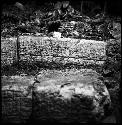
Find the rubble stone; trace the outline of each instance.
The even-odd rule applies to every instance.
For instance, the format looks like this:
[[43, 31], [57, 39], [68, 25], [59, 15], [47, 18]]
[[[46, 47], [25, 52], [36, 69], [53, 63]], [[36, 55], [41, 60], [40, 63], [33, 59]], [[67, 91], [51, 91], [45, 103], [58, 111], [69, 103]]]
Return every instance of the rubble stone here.
[[[100, 79], [99, 81], [99, 74], [92, 70], [83, 69], [80, 71], [69, 71], [65, 72], [57, 71], [48, 71], [50, 70], [40, 72], [38, 76], [37, 77], [37, 81], [38, 79], [39, 83], [35, 84], [34, 97], [34, 103], [35, 101], [36, 105], [34, 108], [34, 119], [37, 120], [43, 120], [43, 118], [46, 120], [55, 120], [59, 122], [73, 122], [77, 121], [82, 123], [83, 122], [93, 122], [98, 121], [104, 116], [106, 111], [110, 109], [111, 100], [110, 102], [110, 97], [108, 91], [106, 87]], [[108, 107], [105, 111], [103, 107]]]

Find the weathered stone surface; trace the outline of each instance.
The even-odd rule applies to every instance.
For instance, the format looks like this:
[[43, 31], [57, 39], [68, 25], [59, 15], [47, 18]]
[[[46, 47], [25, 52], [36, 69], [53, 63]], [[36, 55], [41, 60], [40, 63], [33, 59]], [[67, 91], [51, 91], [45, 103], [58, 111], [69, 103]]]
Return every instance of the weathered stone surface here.
[[[97, 62], [98, 61], [104, 61], [106, 56], [106, 52], [105, 47], [106, 49], [106, 43], [102, 41], [89, 40], [81, 39], [83, 40], [78, 39], [66, 38], [61, 38], [45, 37], [41, 37], [21, 36], [19, 37], [20, 45], [20, 56], [22, 60], [36, 60], [41, 61], [39, 60], [48, 61], [52, 61], [60, 63], [64, 63], [64, 64], [69, 62], [76, 63], [74, 62], [78, 63], [83, 64], [84, 60], [86, 62], [90, 62], [93, 64]], [[41, 58], [36, 58], [39, 57]]]
[[2, 122], [5, 123], [22, 123], [27, 122], [30, 117], [30, 116], [32, 112], [32, 93], [29, 88], [28, 86], [32, 83], [34, 78], [31, 75], [30, 77], [26, 76], [19, 76], [15, 75], [17, 76], [2, 76], [2, 81], [1, 79], [2, 85]]
[[[103, 64], [105, 59], [106, 59], [106, 52], [105, 47], [106, 49], [106, 43], [103, 41], [87, 40], [83, 39], [63, 38], [44, 37], [34, 36], [20, 36], [18, 41], [20, 45], [19, 50], [20, 61], [28, 61], [32, 62], [41, 61], [53, 62], [65, 64], [67, 63], [71, 63], [87, 65], [92, 64]], [[1, 59], [2, 65], [8, 64], [12, 64], [17, 58], [16, 53], [17, 55], [17, 47], [16, 49], [17, 39], [15, 38], [11, 38], [7, 39], [2, 39], [1, 42], [1, 53], [2, 61]]]
[[9, 120], [11, 122], [25, 122], [29, 120], [31, 115], [33, 116], [31, 119], [34, 120], [46, 120], [62, 122], [88, 122], [99, 121], [105, 114], [109, 108], [111, 103], [109, 94], [106, 87], [100, 79], [100, 75], [94, 71], [90, 69], [85, 69], [79, 70], [74, 69], [70, 70], [61, 71], [55, 70], [43, 70], [38, 73], [35, 81], [39, 81], [34, 84], [35, 80], [33, 76], [27, 76], [23, 74], [19, 76], [2, 76], [2, 118], [4, 122]]
[[11, 38], [1, 39], [1, 66], [8, 65], [6, 64], [11, 64], [15, 61], [16, 57], [16, 42], [17, 38], [13, 37]]
[[46, 70], [42, 71], [37, 75], [37, 80], [40, 82], [35, 84], [35, 89], [33, 92], [33, 97], [34, 107], [33, 111], [35, 120], [52, 120], [60, 122], [76, 122], [74, 121], [81, 122], [89, 122], [98, 121], [104, 116], [106, 111], [110, 108], [111, 100], [110, 102], [110, 97], [106, 87], [103, 83], [99, 78], [101, 77], [99, 74], [92, 70], [88, 69], [82, 69], [81, 71], [73, 70], [63, 72], [61, 71], [49, 71], [51, 70], [45, 71]]

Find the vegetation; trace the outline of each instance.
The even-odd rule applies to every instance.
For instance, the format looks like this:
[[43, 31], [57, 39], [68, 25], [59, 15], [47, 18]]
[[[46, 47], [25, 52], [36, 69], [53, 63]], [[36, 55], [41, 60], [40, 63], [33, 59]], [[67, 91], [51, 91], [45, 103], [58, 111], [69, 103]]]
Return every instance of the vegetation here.
[[[87, 68], [92, 68], [101, 74], [102, 74], [103, 78], [104, 81], [110, 93], [112, 102], [112, 108], [115, 109], [115, 106], [119, 110], [121, 109], [120, 102], [120, 97], [119, 99], [120, 94], [121, 70], [121, 29], [120, 18], [110, 17], [103, 14], [105, 13], [100, 12], [98, 17], [98, 15], [93, 17], [92, 18], [85, 15], [83, 16], [80, 15], [80, 12], [74, 10], [69, 4], [70, 3], [64, 3], [66, 4], [61, 3], [57, 4], [51, 3], [46, 6], [42, 6], [37, 9], [32, 5], [24, 5], [25, 10], [22, 10], [17, 7], [12, 5], [8, 7], [9, 6], [2, 7], [4, 8], [2, 12], [1, 33], [2, 37], [9, 37], [18, 35], [18, 33], [29, 33], [27, 32], [34, 33], [42, 33], [48, 35], [46, 32], [48, 29], [49, 25], [53, 22], [54, 23], [58, 20], [61, 26], [63, 22], [68, 22], [72, 20], [82, 22], [77, 25], [81, 25], [81, 29], [76, 28], [75, 30], [77, 30], [79, 34], [84, 34], [82, 35], [78, 35], [81, 36], [77, 38], [95, 39], [99, 40], [103, 40], [107, 42], [107, 46], [106, 50], [107, 58], [105, 64], [102, 66], [94, 66], [84, 67]], [[49, 64], [44, 62], [40, 63], [41, 62], [36, 62], [35, 64], [31, 64], [20, 62], [20, 65], [17, 69], [17, 64], [13, 64], [13, 66], [9, 67], [11, 66], [2, 67], [2, 75], [9, 75], [12, 73], [19, 74], [23, 73], [23, 72], [28, 74], [29, 75], [36, 75], [36, 74], [41, 68], [56, 69], [60, 69], [75, 68], [79, 69], [83, 67], [79, 65], [70, 64], [68, 65], [57, 64], [53, 63]], [[62, 7], [66, 6], [67, 10], [63, 13], [63, 10], [60, 14], [61, 7]], [[68, 10], [67, 6], [70, 7], [71, 10]], [[63, 36], [66, 36], [65, 32]], [[103, 15], [101, 19], [101, 14]], [[50, 8], [47, 7], [50, 6]], [[65, 7], [63, 9], [65, 10]]]

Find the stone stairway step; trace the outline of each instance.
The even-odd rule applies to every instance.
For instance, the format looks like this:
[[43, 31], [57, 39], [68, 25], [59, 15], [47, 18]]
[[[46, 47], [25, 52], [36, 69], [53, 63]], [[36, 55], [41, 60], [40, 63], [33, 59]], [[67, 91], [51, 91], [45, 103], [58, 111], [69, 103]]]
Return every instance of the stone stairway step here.
[[[33, 61], [46, 61], [50, 62], [51, 61], [59, 63], [72, 63], [84, 65], [95, 64], [103, 64], [106, 58], [106, 43], [103, 41], [88, 40], [82, 39], [64, 38], [43, 37], [35, 36], [20, 36], [19, 39], [20, 48], [19, 49], [20, 60]], [[5, 40], [5, 39], [0, 41], [2, 42], [1, 47], [2, 63], [11, 63], [15, 61], [16, 57], [16, 40], [14, 39], [10, 41], [9, 39]], [[4, 54], [7, 50], [11, 50], [11, 53], [7, 52], [9, 54]], [[4, 46], [4, 43], [7, 42], [8, 40], [8, 47]], [[11, 61], [7, 61], [10, 57]]]

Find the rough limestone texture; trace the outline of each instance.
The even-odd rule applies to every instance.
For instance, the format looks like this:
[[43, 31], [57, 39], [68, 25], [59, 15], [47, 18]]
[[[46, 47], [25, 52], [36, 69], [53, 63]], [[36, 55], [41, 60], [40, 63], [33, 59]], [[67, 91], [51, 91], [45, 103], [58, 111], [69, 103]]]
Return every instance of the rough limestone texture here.
[[12, 64], [16, 59], [16, 42], [17, 38], [13, 37], [11, 38], [5, 38], [7, 39], [1, 38], [1, 66], [7, 65], [8, 64]]
[[35, 83], [35, 88], [33, 92], [33, 106], [34, 104], [33, 112], [33, 116], [34, 120], [38, 121], [42, 120], [47, 121], [68, 122], [68, 123], [73, 122], [79, 122], [83, 123], [92, 122], [99, 122], [105, 115], [108, 110], [109, 110], [111, 103], [110, 97], [106, 87], [102, 81], [100, 80], [101, 76], [97, 73], [94, 71], [90, 69], [83, 69], [80, 71], [75, 70], [65, 71], [60, 71], [52, 70], [54, 71], [46, 70], [42, 71], [37, 75], [37, 79], [38, 83]]
[[[106, 58], [106, 43], [103, 41], [87, 40], [83, 39], [63, 38], [44, 37], [36, 36], [19, 36], [18, 42], [19, 46], [18, 48], [19, 52], [20, 60], [23, 61], [28, 61], [33, 62], [40, 61], [49, 62], [53, 62], [61, 64], [61, 63], [65, 65], [66, 64], [68, 63], [79, 64], [87, 65], [92, 64], [99, 64], [99, 65], [103, 64]], [[5, 39], [1, 38], [1, 63], [3, 66], [7, 64], [11, 64], [17, 60], [17, 38], [7, 38]]]
[[34, 78], [32, 76], [26, 77], [28, 76], [19, 76], [15, 75], [17, 76], [2, 76], [1, 80], [2, 86], [2, 93], [1, 91], [2, 97], [2, 122], [5, 123], [9, 123], [7, 122], [14, 123], [23, 123], [27, 122], [30, 118], [32, 111], [32, 93], [29, 88], [28, 86], [33, 83]]
[[20, 123], [24, 123], [30, 120], [34, 121], [44, 121], [65, 122], [69, 123], [74, 122], [79, 122], [83, 123], [92, 122], [97, 122], [101, 120], [106, 114], [106, 112], [110, 109], [111, 105], [111, 102], [109, 94], [106, 87], [102, 81], [99, 79], [103, 79], [102, 78], [99, 74], [94, 71], [90, 69], [83, 69], [79, 70], [73, 69], [69, 69], [71, 70], [60, 71], [62, 70], [43, 70], [38, 73], [37, 76], [26, 76], [26, 74], [21, 74], [20, 76], [16, 75], [17, 76], [2, 76], [2, 81], [1, 79], [2, 85], [2, 120], [5, 124], [7, 122]]
[[19, 37], [20, 47], [20, 58], [21, 60], [39, 61], [44, 61], [60, 63], [66, 64], [67, 63], [74, 63], [85, 64], [86, 66], [87, 62], [89, 64], [103, 64], [105, 59], [106, 59], [106, 43], [103, 41], [88, 40], [82, 39], [64, 38], [43, 37], [30, 36], [21, 36]]

